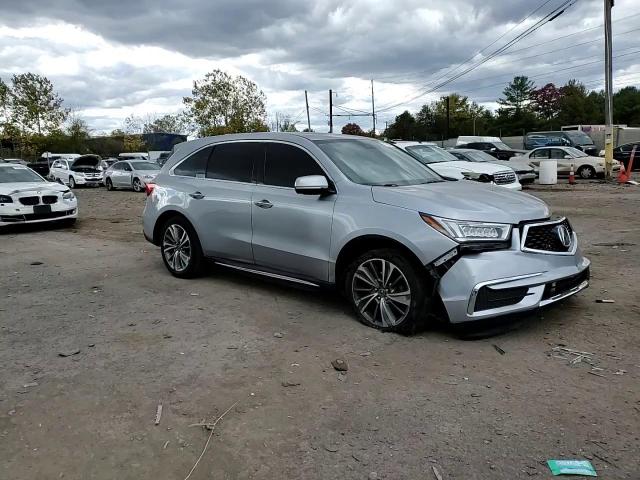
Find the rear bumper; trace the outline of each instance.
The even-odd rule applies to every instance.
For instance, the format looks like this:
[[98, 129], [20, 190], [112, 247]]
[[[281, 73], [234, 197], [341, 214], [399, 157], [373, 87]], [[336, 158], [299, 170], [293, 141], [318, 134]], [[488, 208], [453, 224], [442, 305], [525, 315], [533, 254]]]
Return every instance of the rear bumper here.
[[519, 249], [519, 235], [515, 230], [511, 249], [466, 255], [459, 259], [444, 275], [439, 283], [439, 292], [451, 323], [459, 323], [479, 320], [532, 310], [556, 302], [579, 292], [588, 286], [590, 261], [581, 254], [578, 247], [573, 254], [560, 255], [523, 252]]

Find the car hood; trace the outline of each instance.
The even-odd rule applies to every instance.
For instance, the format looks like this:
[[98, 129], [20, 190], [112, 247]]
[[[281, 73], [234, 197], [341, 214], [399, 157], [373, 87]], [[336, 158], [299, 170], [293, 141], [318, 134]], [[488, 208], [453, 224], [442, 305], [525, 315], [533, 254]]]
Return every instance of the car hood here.
[[504, 166], [492, 163], [478, 162], [472, 162], [460, 160], [460, 161], [439, 162], [428, 164], [429, 167], [437, 171], [446, 169], [448, 171], [469, 172], [489, 174], [493, 174], [498, 172], [502, 172], [511, 170], [510, 167], [504, 167]]
[[18, 182], [14, 183], [0, 183], [0, 194], [9, 195], [22, 192], [29, 192], [34, 191], [49, 192], [53, 191], [58, 192], [68, 191], [69, 188], [60, 184], [52, 182]]
[[486, 184], [481, 184], [466, 180], [459, 181], [449, 181], [418, 185], [394, 187], [372, 187], [372, 193], [374, 201], [385, 204], [446, 218], [471, 221], [482, 221], [515, 224], [523, 221], [543, 219], [550, 217], [550, 210], [544, 202], [530, 195], [519, 192], [513, 192], [507, 189]]

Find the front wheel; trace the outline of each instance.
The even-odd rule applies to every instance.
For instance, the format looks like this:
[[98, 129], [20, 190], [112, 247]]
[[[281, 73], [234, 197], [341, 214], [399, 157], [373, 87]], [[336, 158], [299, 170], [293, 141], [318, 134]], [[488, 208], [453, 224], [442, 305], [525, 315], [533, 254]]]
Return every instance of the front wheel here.
[[360, 321], [366, 325], [380, 330], [411, 333], [426, 320], [432, 303], [425, 272], [420, 272], [417, 266], [402, 253], [393, 249], [376, 249], [361, 255], [353, 261], [347, 270], [345, 290]]
[[591, 166], [586, 165], [588, 166], [582, 166], [578, 169], [577, 173], [580, 178], [585, 179], [591, 179], [596, 177], [596, 173], [595, 169]]
[[112, 180], [109, 178], [108, 177], [105, 181], [105, 185], [107, 190], [109, 191], [113, 191], [114, 189], [114, 185], [113, 187]]
[[134, 178], [132, 183], [132, 187], [135, 192], [142, 192], [144, 189], [141, 182], [138, 178]]
[[75, 189], [77, 185], [76, 184], [74, 177], [70, 176], [72, 177], [69, 177], [68, 186], [69, 184], [70, 189]]
[[162, 257], [166, 267], [172, 275], [181, 278], [192, 278], [197, 276], [202, 272], [204, 259], [199, 240], [195, 231], [189, 222], [182, 217], [177, 216], [170, 219], [164, 224], [162, 231], [162, 237], [161, 249]]

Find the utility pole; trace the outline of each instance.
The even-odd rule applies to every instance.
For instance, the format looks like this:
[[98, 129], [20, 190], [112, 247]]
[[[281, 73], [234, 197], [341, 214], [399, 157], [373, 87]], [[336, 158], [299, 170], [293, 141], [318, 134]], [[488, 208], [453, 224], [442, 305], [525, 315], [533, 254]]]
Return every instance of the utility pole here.
[[309, 112], [308, 95], [307, 90], [305, 90], [305, 95], [306, 111], [307, 115], [308, 131], [311, 132], [310, 116]]
[[373, 78], [371, 81], [371, 94], [372, 110], [373, 130], [373, 134], [375, 137], [376, 133], [376, 125], [375, 106], [374, 95], [374, 91]]
[[446, 136], [447, 140], [449, 139], [450, 119], [450, 96], [446, 96], [446, 116], [447, 114], [446, 121]]
[[279, 132], [279, 116], [277, 111], [276, 114], [276, 132]]
[[604, 0], [604, 17], [605, 39], [605, 139], [605, 176], [607, 180], [611, 179], [613, 153], [613, 105], [612, 100], [613, 96], [612, 73], [612, 29], [611, 10], [615, 0]]
[[331, 89], [329, 91], [329, 133], [333, 133], [333, 93]]

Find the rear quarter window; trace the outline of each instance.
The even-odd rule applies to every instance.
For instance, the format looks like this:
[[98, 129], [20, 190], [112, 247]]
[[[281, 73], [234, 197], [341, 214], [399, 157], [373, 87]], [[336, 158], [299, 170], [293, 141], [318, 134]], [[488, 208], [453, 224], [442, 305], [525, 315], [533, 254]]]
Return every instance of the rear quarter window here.
[[173, 174], [179, 176], [185, 176], [190, 177], [203, 178], [206, 176], [207, 164], [212, 151], [213, 147], [209, 146], [195, 152], [189, 156], [175, 167], [174, 166]]

